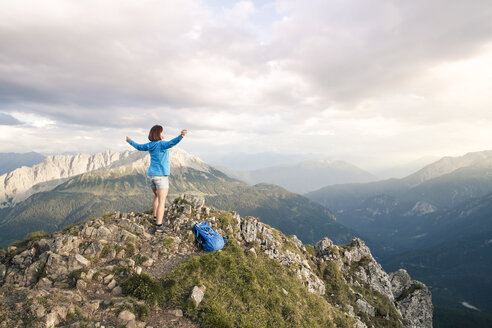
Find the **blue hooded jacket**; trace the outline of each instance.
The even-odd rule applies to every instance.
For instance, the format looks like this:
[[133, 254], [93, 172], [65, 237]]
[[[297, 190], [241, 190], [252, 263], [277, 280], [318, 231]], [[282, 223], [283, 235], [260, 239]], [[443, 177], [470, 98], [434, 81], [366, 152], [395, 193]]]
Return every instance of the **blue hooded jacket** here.
[[129, 144], [140, 151], [149, 151], [151, 158], [151, 163], [147, 173], [149, 175], [166, 176], [170, 175], [170, 165], [169, 154], [168, 149], [171, 148], [181, 141], [183, 137], [181, 135], [169, 141], [160, 140], [158, 141], [152, 141], [145, 144], [139, 144], [130, 139]]

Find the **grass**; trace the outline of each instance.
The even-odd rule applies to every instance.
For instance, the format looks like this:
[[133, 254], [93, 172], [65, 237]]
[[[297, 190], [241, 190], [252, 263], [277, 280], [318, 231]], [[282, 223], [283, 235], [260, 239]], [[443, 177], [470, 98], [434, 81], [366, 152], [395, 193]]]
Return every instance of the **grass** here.
[[117, 315], [123, 311], [127, 310], [131, 312], [135, 315], [136, 319], [140, 321], [146, 321], [150, 312], [149, 307], [145, 305], [137, 303], [133, 301], [132, 302], [131, 304], [126, 303], [118, 308], [117, 313]]
[[45, 231], [36, 231], [31, 233], [30, 233], [23, 239], [25, 240], [13, 242], [10, 246], [17, 246], [26, 245], [30, 242], [38, 240], [49, 237], [51, 235]]
[[134, 275], [129, 278], [123, 282], [122, 287], [123, 293], [144, 301], [151, 305], [157, 304], [162, 305], [164, 300], [164, 290], [161, 284], [153, 279], [145, 273], [138, 275]]
[[[166, 276], [161, 279], [165, 300], [173, 305], [182, 309], [186, 315], [197, 321], [203, 327], [347, 327], [351, 327], [353, 320], [328, 303], [323, 297], [309, 293], [293, 272], [262, 254], [255, 258], [246, 255], [244, 250], [237, 245], [232, 239], [221, 252], [215, 252], [191, 259], [178, 267]], [[189, 301], [189, 294], [194, 285], [205, 285], [207, 289], [202, 302], [197, 309], [193, 302]], [[288, 296], [283, 293], [282, 289], [289, 290]]]

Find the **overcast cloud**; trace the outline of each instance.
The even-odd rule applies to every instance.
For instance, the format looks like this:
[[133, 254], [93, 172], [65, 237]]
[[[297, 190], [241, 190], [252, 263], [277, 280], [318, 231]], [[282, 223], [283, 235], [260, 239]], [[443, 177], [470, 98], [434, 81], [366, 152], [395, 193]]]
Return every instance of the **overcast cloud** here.
[[285, 1], [212, 1], [48, 0], [44, 1], [0, 0], [0, 152], [90, 152], [131, 149], [124, 141], [126, 135], [145, 143], [148, 130], [153, 124], [162, 124], [169, 139], [186, 127], [190, 133], [180, 146], [208, 161], [231, 152], [292, 154], [294, 163], [299, 154], [344, 159], [367, 169], [395, 166], [427, 156], [457, 155], [471, 151], [492, 149], [492, 99], [492, 8], [489, 1]]

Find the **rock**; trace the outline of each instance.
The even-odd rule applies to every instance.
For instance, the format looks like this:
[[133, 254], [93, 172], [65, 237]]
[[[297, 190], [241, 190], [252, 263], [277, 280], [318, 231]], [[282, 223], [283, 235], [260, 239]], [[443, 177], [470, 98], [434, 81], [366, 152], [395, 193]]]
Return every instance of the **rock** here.
[[60, 306], [55, 306], [51, 311], [46, 317], [46, 327], [54, 327], [61, 321], [65, 320], [67, 313], [68, 312], [66, 307]]
[[181, 309], [177, 309], [173, 310], [169, 310], [168, 312], [173, 315], [177, 317], [183, 317], [183, 313]]
[[82, 291], [87, 289], [87, 284], [84, 280], [80, 279], [79, 279], [76, 284], [76, 286], [77, 290], [81, 290]]
[[38, 288], [42, 288], [46, 289], [51, 288], [52, 284], [51, 280], [45, 277], [44, 277], [40, 279], [36, 285]]
[[291, 237], [293, 241], [299, 249], [301, 249], [303, 245], [301, 239], [300, 241], [296, 235], [291, 235], [293, 236], [289, 236]]
[[106, 284], [107, 284], [113, 279], [114, 275], [113, 274], [110, 274], [106, 275], [103, 279], [103, 283]]
[[140, 275], [142, 271], [142, 268], [139, 266], [138, 265], [135, 269], [136, 274]]
[[154, 261], [152, 258], [150, 258], [141, 264], [143, 265], [141, 266], [147, 267], [151, 267], [153, 265]]
[[253, 247], [249, 249], [248, 250], [248, 254], [253, 255], [251, 256], [257, 257], [257, 255], [256, 251], [254, 247]]
[[283, 294], [287, 296], [289, 294], [288, 291], [283, 288], [282, 287], [282, 292], [285, 293]]
[[36, 302], [32, 304], [30, 308], [30, 312], [33, 316], [37, 318], [41, 318], [45, 315], [46, 311], [43, 305], [42, 305], [37, 302]]
[[196, 308], [200, 304], [203, 299], [205, 291], [206, 291], [206, 287], [202, 285], [203, 286], [197, 287], [199, 286], [194, 286], [191, 292], [190, 298], [195, 302]]
[[122, 287], [118, 286], [117, 286], [112, 289], [111, 294], [115, 296], [121, 296], [122, 294]]
[[192, 206], [189, 204], [185, 204], [183, 209], [183, 213], [187, 215], [190, 215], [192, 212]]
[[355, 328], [367, 328], [367, 325], [361, 321], [357, 318], [356, 319], [356, 323], [354, 327]]
[[404, 319], [408, 321], [410, 327], [432, 328], [432, 323], [433, 309], [431, 292], [429, 290], [426, 286], [419, 282], [411, 279], [406, 270], [401, 269], [396, 272], [389, 275], [392, 287], [392, 291], [396, 302], [397, 308], [401, 313]]
[[6, 271], [6, 266], [2, 264], [0, 264], [0, 279], [3, 279], [4, 275], [5, 277]]
[[115, 289], [116, 284], [117, 284], [116, 280], [113, 279], [107, 286], [108, 288], [112, 290], [114, 287]]
[[328, 255], [330, 252], [330, 247], [334, 245], [333, 244], [332, 240], [326, 237], [325, 238], [317, 242], [314, 248], [315, 248], [315, 255], [319, 257], [321, 257], [324, 255]]
[[358, 299], [356, 302], [356, 304], [360, 311], [374, 317], [376, 313], [376, 309], [371, 305], [369, 303], [362, 299]]
[[76, 254], [75, 256], [75, 260], [83, 266], [84, 266], [84, 267], [89, 265], [90, 263], [90, 261], [83, 256], [79, 254]]
[[412, 283], [412, 281], [409, 275], [406, 270], [402, 269], [399, 270], [389, 275], [389, 276], [392, 288], [392, 291], [395, 299], [399, 298], [404, 289], [409, 288]]
[[92, 314], [96, 312], [100, 307], [101, 301], [99, 300], [94, 300], [84, 304], [83, 309], [83, 311], [89, 314]]
[[131, 312], [127, 310], [125, 310], [121, 312], [120, 313], [118, 316], [119, 323], [126, 324], [131, 321], [135, 321], [135, 315]]

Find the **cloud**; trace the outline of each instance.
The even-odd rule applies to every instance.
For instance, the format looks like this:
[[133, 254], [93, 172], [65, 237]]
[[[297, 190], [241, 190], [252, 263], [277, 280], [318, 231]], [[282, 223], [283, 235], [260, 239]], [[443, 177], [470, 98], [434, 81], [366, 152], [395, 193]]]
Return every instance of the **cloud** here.
[[18, 125], [22, 124], [21, 122], [10, 115], [2, 113], [0, 113], [0, 125]]
[[[403, 149], [420, 154], [458, 148], [439, 139], [453, 128], [461, 131], [467, 143], [459, 146], [460, 150], [473, 146], [480, 137], [490, 139], [487, 129], [476, 122], [491, 121], [489, 92], [492, 85], [492, 8], [487, 1], [345, 1], [305, 1], [279, 0], [266, 3], [257, 1], [217, 2], [193, 1], [101, 1], [49, 0], [38, 3], [21, 0], [2, 0], [0, 4], [0, 111], [26, 124], [11, 132], [42, 138], [44, 151], [63, 149], [70, 152], [71, 140], [60, 139], [68, 130], [84, 142], [85, 151], [106, 149], [106, 139], [119, 146], [120, 135], [128, 134], [145, 140], [148, 128], [155, 124], [164, 124], [167, 136], [184, 128], [190, 129], [189, 149], [200, 153], [236, 151], [318, 153], [322, 156], [359, 159]], [[45, 131], [35, 126], [29, 116], [44, 124]]]

